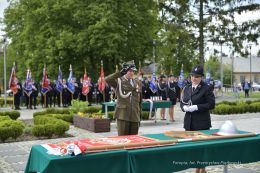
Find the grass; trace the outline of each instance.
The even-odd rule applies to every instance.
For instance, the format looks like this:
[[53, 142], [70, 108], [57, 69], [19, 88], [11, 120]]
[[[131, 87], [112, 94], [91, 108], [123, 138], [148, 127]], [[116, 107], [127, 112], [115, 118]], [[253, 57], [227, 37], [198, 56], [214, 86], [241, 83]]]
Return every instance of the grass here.
[[[249, 92], [249, 98], [260, 98], [260, 92], [256, 92], [252, 91], [253, 92]], [[232, 92], [224, 92], [224, 96], [234, 96], [234, 93]], [[240, 98], [245, 98], [245, 94], [242, 90], [239, 94]]]

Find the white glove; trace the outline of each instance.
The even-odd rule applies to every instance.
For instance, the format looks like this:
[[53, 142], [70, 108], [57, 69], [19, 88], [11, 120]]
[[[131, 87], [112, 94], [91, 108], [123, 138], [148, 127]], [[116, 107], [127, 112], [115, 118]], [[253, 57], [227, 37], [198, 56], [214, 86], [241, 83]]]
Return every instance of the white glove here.
[[189, 112], [189, 106], [185, 105], [184, 104], [183, 109], [185, 112]]
[[189, 108], [189, 112], [193, 112], [198, 110], [198, 106], [196, 105], [191, 105], [193, 106], [189, 106], [188, 110]]

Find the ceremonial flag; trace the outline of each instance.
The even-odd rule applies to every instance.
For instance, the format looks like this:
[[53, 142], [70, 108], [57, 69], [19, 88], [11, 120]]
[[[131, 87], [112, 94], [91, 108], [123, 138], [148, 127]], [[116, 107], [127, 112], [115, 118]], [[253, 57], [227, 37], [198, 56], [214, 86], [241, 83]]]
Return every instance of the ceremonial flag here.
[[45, 95], [49, 90], [50, 86], [49, 88], [49, 81], [47, 77], [47, 74], [46, 65], [44, 65], [43, 72], [42, 87], [41, 91], [43, 95], [44, 94]]
[[59, 67], [58, 78], [56, 82], [56, 86], [55, 87], [58, 92], [62, 93], [63, 88], [62, 77], [62, 72], [60, 66]]
[[152, 75], [152, 78], [150, 82], [150, 88], [153, 93], [155, 93], [157, 91], [156, 84], [156, 76], [154, 72]]
[[15, 94], [18, 92], [17, 86], [18, 80], [16, 75], [16, 71], [15, 64], [13, 64], [12, 70], [9, 81], [9, 87], [12, 91], [14, 95]]
[[89, 84], [88, 77], [86, 71], [86, 69], [85, 69], [83, 81], [82, 92], [82, 93], [85, 97], [89, 92], [89, 87], [88, 82]]
[[181, 69], [181, 70], [178, 82], [178, 85], [181, 89], [184, 88], [184, 83], [185, 85], [184, 80], [184, 76], [183, 67], [183, 63]]
[[30, 95], [32, 92], [32, 87], [31, 72], [29, 68], [27, 71], [26, 79], [23, 85], [23, 89], [25, 94], [28, 96], [30, 96]]
[[101, 70], [100, 77], [98, 83], [98, 88], [100, 92], [103, 92], [105, 88], [106, 83], [105, 80], [103, 66], [103, 61], [101, 61]]
[[68, 88], [68, 89], [71, 93], [72, 95], [75, 91], [75, 87], [73, 79], [73, 75], [72, 66], [70, 63], [70, 70], [69, 68], [70, 72], [67, 84]]

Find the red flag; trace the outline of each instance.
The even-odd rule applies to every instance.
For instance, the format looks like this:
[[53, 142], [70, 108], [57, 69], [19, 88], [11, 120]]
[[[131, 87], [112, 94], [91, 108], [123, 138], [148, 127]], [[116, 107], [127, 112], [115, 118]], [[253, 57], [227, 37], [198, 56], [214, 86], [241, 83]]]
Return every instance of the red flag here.
[[49, 81], [47, 77], [46, 65], [45, 67], [44, 65], [43, 73], [42, 88], [41, 92], [44, 94], [46, 94], [49, 90]]
[[89, 84], [88, 77], [86, 71], [86, 69], [85, 69], [83, 81], [82, 94], [86, 96], [89, 92], [89, 87], [88, 82]]
[[98, 82], [98, 88], [100, 92], [103, 92], [105, 88], [106, 83], [105, 80], [103, 67], [103, 63], [101, 60], [101, 71], [100, 76]]
[[18, 90], [17, 86], [18, 80], [16, 76], [15, 65], [13, 65], [12, 70], [9, 81], [9, 87], [12, 91], [14, 95], [15, 94], [19, 91]]

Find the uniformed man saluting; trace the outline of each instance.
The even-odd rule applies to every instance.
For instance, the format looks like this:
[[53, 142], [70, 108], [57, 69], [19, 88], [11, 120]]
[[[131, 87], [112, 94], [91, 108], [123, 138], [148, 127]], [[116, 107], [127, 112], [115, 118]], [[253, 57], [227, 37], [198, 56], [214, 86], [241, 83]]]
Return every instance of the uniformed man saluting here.
[[115, 117], [117, 121], [118, 136], [119, 135], [133, 135], [138, 134], [139, 124], [140, 124], [141, 106], [142, 102], [141, 97], [142, 88], [141, 85], [141, 81], [134, 79], [134, 74], [137, 70], [135, 65], [133, 61], [123, 64], [123, 67], [121, 71], [110, 75], [105, 78], [106, 82], [115, 89], [115, 91], [117, 98], [117, 104], [115, 112]]

